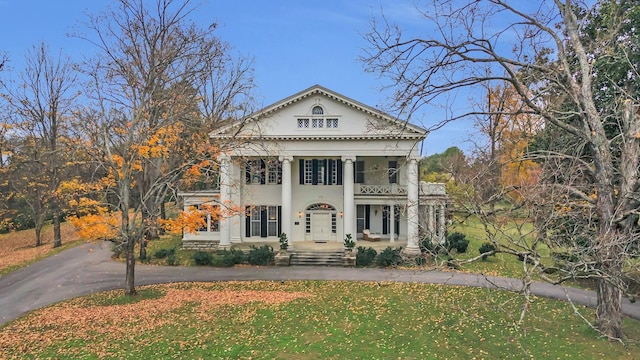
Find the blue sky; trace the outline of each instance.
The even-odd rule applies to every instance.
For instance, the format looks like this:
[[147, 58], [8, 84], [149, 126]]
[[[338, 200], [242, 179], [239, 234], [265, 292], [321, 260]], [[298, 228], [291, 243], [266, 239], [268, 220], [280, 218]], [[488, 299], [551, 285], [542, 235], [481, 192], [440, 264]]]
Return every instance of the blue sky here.
[[[270, 1], [248, 0], [210, 0], [199, 8], [193, 18], [204, 26], [216, 21], [220, 26], [218, 35], [233, 46], [235, 51], [243, 55], [253, 57], [258, 98], [262, 105], [267, 105], [314, 85], [318, 84], [371, 106], [383, 108], [388, 101], [388, 94], [379, 90], [384, 81], [375, 74], [365, 73], [364, 66], [358, 59], [367, 45], [362, 36], [368, 29], [370, 19], [383, 11], [389, 20], [409, 29], [421, 31], [425, 24], [414, 7], [412, 0], [286, 0]], [[86, 42], [66, 36], [85, 19], [84, 12], [97, 13], [110, 3], [106, 0], [0, 0], [0, 51], [9, 54], [11, 68], [18, 72], [22, 67], [25, 50], [44, 41], [54, 53], [61, 50], [76, 60], [94, 51]], [[474, 130], [467, 122], [455, 122], [430, 134], [423, 146], [423, 155], [441, 152], [453, 145], [465, 149], [471, 145], [464, 142]], [[446, 115], [435, 107], [415, 114], [411, 119], [415, 124], [426, 127], [440, 122]]]

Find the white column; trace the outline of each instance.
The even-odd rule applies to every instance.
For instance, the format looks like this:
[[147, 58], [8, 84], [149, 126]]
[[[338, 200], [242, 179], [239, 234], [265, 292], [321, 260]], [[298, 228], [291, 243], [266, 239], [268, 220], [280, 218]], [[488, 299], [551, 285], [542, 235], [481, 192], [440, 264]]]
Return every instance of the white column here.
[[230, 163], [231, 159], [228, 155], [224, 154], [218, 158], [220, 162], [220, 217], [219, 221], [220, 231], [220, 242], [219, 246], [223, 248], [228, 248], [231, 244], [230, 217], [231, 201], [231, 193], [230, 195], [231, 184]]
[[407, 165], [407, 222], [408, 226], [407, 239], [407, 246], [405, 250], [406, 254], [416, 255], [420, 254], [419, 243], [419, 210], [418, 205], [419, 193], [418, 162], [416, 158], [411, 157]]
[[291, 165], [292, 157], [280, 157], [279, 161], [282, 161], [282, 175], [281, 198], [281, 204], [282, 208], [281, 215], [281, 231], [287, 235], [289, 246], [292, 247], [292, 233], [291, 229], [292, 207], [292, 176]]
[[436, 229], [435, 224], [436, 215], [434, 211], [434, 205], [430, 203], [428, 206], [428, 227], [427, 231], [430, 237], [430, 241], [434, 244], [437, 240], [435, 237], [437, 233], [435, 229]]
[[395, 205], [391, 203], [390, 208], [389, 220], [390, 224], [389, 228], [390, 234], [390, 241], [391, 243], [395, 242]]
[[446, 238], [445, 236], [446, 232], [446, 209], [445, 205], [440, 205], [440, 209], [439, 214], [440, 215], [439, 220], [439, 228], [438, 230], [440, 243], [442, 244], [445, 242]]
[[357, 235], [354, 231], [354, 223], [355, 219], [354, 206], [354, 165], [355, 157], [343, 157], [344, 168], [343, 175], [343, 208], [344, 212], [343, 216], [343, 240], [346, 234], [351, 234], [353, 239], [356, 240]]

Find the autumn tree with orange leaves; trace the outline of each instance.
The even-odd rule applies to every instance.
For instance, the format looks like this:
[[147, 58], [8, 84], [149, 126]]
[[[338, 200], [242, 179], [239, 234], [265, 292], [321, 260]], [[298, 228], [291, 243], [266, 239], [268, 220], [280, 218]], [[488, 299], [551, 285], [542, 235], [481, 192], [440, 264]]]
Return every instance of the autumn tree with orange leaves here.
[[229, 46], [214, 35], [216, 25], [201, 29], [188, 18], [197, 9], [188, 1], [159, 0], [151, 4], [142, 0], [118, 0], [114, 7], [99, 15], [89, 16], [86, 25], [87, 33], [75, 35], [96, 45], [99, 54], [81, 67], [90, 80], [85, 90], [91, 100], [78, 114], [75, 128], [81, 134], [92, 160], [105, 175], [99, 181], [103, 196], [91, 196], [101, 200], [103, 207], [78, 220], [98, 225], [113, 224], [109, 217], [118, 213], [115, 241], [123, 248], [126, 258], [126, 275], [125, 294], [134, 295], [135, 245], [144, 243], [148, 236], [156, 236], [159, 213], [162, 205], [173, 193], [186, 171], [204, 160], [214, 160], [219, 152], [218, 144], [208, 142], [208, 133], [218, 122], [235, 119], [239, 110], [246, 109], [253, 86], [249, 61], [231, 58]]
[[41, 231], [47, 218], [52, 217], [54, 228], [54, 237], [53, 246], [57, 247], [62, 245], [60, 226], [63, 205], [59, 196], [59, 187], [69, 171], [69, 165], [72, 161], [69, 143], [74, 142], [69, 131], [71, 112], [79, 93], [76, 83], [76, 76], [69, 58], [60, 54], [53, 56], [43, 42], [26, 53], [26, 66], [17, 79], [2, 80], [2, 96], [6, 103], [6, 108], [10, 115], [4, 127], [10, 126], [14, 137], [14, 145], [7, 165], [12, 176], [9, 178], [8, 195], [22, 198], [32, 210], [36, 236], [35, 246], [41, 245]]
[[481, 139], [476, 142], [476, 170], [481, 172], [483, 176], [478, 183], [477, 193], [482, 194], [485, 204], [493, 209], [497, 201], [505, 201], [501, 197], [496, 195], [503, 192], [509, 195], [511, 201], [519, 202], [522, 198], [522, 192], [536, 184], [540, 170], [539, 165], [527, 157], [529, 143], [543, 127], [542, 117], [536, 115], [521, 99], [511, 84], [504, 83], [486, 87], [485, 101], [479, 105], [481, 114], [475, 118], [475, 125], [481, 135]]
[[[487, 235], [501, 251], [518, 256], [525, 271], [523, 293], [527, 294], [532, 273], [553, 283], [586, 278], [594, 281], [597, 294], [595, 319], [588, 323], [608, 339], [623, 339], [621, 299], [629, 288], [629, 275], [638, 272], [637, 259], [640, 245], [640, 111], [637, 103], [640, 92], [640, 36], [640, 7], [635, 0], [606, 1], [542, 0], [534, 3], [502, 0], [437, 0], [416, 5], [426, 22], [422, 31], [404, 30], [383, 18], [374, 20], [365, 38], [371, 44], [363, 59], [369, 70], [387, 77], [395, 91], [396, 110], [410, 115], [425, 105], [442, 101], [450, 109], [462, 109], [446, 119], [435, 119], [436, 125], [480, 114], [491, 116], [502, 115], [501, 111], [470, 109], [463, 104], [447, 104], [448, 99], [458, 99], [460, 94], [483, 94], [482, 89], [493, 88], [498, 84], [518, 98], [513, 104], [534, 120], [543, 122], [545, 136], [536, 137], [535, 145], [529, 138], [525, 157], [519, 156], [525, 142], [512, 141], [511, 151], [502, 153], [502, 162], [516, 158], [535, 161], [541, 171], [534, 178], [519, 169], [502, 168], [506, 173], [501, 185], [489, 192], [489, 200], [510, 199], [493, 209], [469, 202], [479, 213], [499, 211], [509, 216], [495, 216], [495, 222], [485, 221]], [[525, 130], [507, 128], [512, 133], [525, 138]], [[513, 201], [514, 186], [519, 186], [520, 201]], [[492, 174], [491, 167], [479, 167], [477, 174], [487, 171]]]

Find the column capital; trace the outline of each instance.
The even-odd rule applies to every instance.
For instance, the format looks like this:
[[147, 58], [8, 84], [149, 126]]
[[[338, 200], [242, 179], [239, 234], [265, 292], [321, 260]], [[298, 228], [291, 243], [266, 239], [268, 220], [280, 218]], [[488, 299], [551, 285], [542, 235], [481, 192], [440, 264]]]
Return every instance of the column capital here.
[[221, 153], [216, 156], [216, 157], [218, 161], [230, 161], [231, 157], [232, 156], [226, 153]]
[[278, 160], [282, 162], [286, 160], [287, 161], [292, 162], [293, 160], [293, 156], [287, 155], [280, 155], [278, 158]]
[[343, 162], [352, 161], [350, 162], [355, 162], [356, 160], [356, 156], [342, 156], [341, 159]]
[[420, 161], [420, 157], [418, 155], [414, 155], [412, 154], [408, 156], [407, 157], [407, 161], [410, 162], [414, 161], [418, 162]]

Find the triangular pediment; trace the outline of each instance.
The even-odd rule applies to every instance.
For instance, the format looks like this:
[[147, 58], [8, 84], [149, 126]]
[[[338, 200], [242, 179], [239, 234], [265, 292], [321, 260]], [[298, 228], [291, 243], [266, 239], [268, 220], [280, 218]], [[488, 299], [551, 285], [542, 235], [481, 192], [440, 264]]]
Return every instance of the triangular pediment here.
[[227, 125], [210, 133], [210, 137], [215, 138], [241, 137], [246, 138], [258, 138], [262, 140], [297, 139], [352, 139], [356, 138], [375, 139], [405, 139], [420, 140], [426, 138], [427, 130], [391, 116], [379, 110], [318, 85], [309, 88], [266, 107], [236, 122]]

